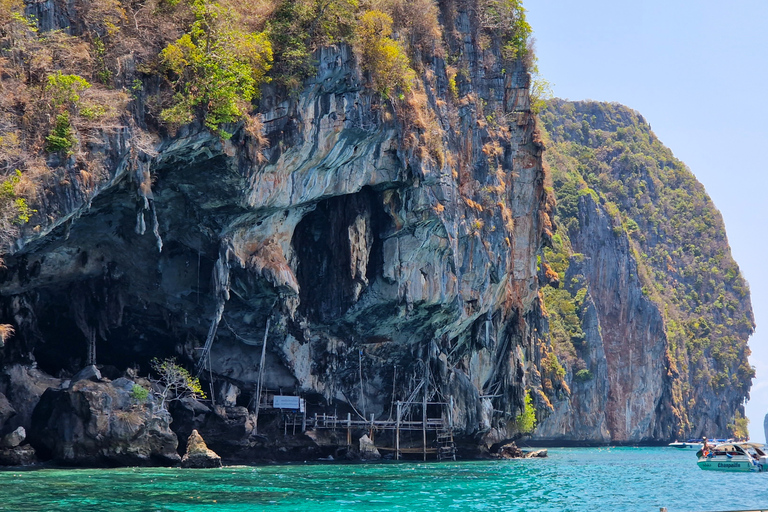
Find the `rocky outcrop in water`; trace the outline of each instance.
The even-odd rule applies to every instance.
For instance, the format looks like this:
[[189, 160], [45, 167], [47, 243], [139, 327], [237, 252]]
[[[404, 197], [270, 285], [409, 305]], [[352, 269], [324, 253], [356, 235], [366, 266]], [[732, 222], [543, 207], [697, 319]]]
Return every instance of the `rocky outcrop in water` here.
[[176, 451], [178, 443], [176, 436], [169, 428], [171, 417], [166, 410], [158, 407], [153, 398], [149, 397], [142, 403], [132, 395], [136, 383], [124, 377], [112, 382], [83, 379], [59, 389], [49, 388], [42, 396], [31, 420], [30, 441], [42, 458], [51, 459], [61, 465], [86, 466], [171, 465], [179, 462], [180, 458]]
[[213, 468], [222, 467], [221, 458], [214, 451], [209, 449], [197, 430], [193, 430], [187, 441], [187, 446], [185, 455], [181, 458], [181, 467], [188, 468]]

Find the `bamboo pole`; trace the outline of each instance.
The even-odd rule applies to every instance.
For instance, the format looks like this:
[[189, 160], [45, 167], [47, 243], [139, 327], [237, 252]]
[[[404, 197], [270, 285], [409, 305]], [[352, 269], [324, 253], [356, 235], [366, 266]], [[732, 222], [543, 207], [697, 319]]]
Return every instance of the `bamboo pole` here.
[[351, 445], [351, 413], [347, 413], [347, 446], [350, 447]]
[[395, 445], [396, 451], [395, 455], [397, 460], [401, 459], [400, 458], [400, 422], [401, 420], [402, 402], [397, 400], [396, 404], [397, 408], [396, 413], [396, 434]]
[[255, 432], [258, 433], [258, 422], [261, 399], [265, 361], [266, 345], [270, 323], [270, 318], [268, 318], [266, 324], [265, 332], [263, 340], [262, 348], [259, 371], [259, 377], [257, 385], [257, 403], [255, 417]]
[[365, 419], [366, 411], [366, 407], [365, 400], [363, 383], [362, 364], [362, 350], [360, 349], [358, 350], [359, 360], [359, 373], [360, 395], [361, 407], [363, 415], [363, 419]]

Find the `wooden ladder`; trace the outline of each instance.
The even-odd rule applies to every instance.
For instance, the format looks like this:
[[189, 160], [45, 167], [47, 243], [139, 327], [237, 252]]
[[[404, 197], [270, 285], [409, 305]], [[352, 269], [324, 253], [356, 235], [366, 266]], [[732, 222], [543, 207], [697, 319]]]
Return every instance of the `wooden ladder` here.
[[437, 441], [438, 445], [437, 454], [438, 460], [456, 460], [456, 449], [452, 429], [442, 429], [437, 432]]

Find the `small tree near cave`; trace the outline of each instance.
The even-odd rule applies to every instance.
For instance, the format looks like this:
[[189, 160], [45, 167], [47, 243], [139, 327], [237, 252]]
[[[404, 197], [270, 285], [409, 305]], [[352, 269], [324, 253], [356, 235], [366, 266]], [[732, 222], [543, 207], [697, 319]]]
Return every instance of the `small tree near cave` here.
[[170, 358], [161, 360], [154, 358], [151, 363], [152, 370], [158, 375], [158, 378], [149, 377], [153, 383], [157, 384], [161, 391], [157, 393], [161, 407], [167, 408], [167, 402], [178, 400], [189, 397], [196, 399], [204, 399], [206, 396], [201, 387], [200, 380], [196, 377], [192, 377], [188, 370], [178, 364], [174, 358]]
[[533, 406], [530, 390], [526, 393], [523, 411], [516, 417], [515, 422], [520, 433], [525, 435], [533, 433], [536, 425], [536, 421], [535, 410]]

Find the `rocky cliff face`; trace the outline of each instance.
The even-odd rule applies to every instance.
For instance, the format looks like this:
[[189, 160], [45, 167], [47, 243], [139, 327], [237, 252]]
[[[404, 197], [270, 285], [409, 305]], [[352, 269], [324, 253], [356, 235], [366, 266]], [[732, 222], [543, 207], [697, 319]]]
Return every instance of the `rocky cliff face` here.
[[539, 441], [604, 443], [657, 442], [678, 438], [733, 435], [738, 425], [754, 372], [748, 362], [748, 339], [754, 327], [748, 288], [730, 254], [722, 219], [701, 186], [690, 173], [654, 136], [643, 117], [621, 105], [553, 100], [542, 116], [549, 135], [548, 159], [558, 200], [558, 232], [551, 250], [547, 248], [543, 265], [561, 278], [544, 292], [553, 347], [562, 382], [554, 377], [543, 387], [552, 391], [554, 412], [540, 424], [534, 437]]
[[[99, 164], [86, 181], [76, 159], [49, 162], [52, 175], [34, 205], [38, 213], [15, 241], [0, 274], [3, 320], [16, 326], [16, 334], [3, 349], [3, 363], [34, 361], [49, 374], [72, 374], [90, 359], [121, 371], [132, 365], [146, 373], [150, 358], [172, 356], [206, 371], [200, 374], [220, 405], [255, 407], [261, 343], [269, 319], [264, 389], [308, 397], [310, 411], [388, 418], [395, 400], [406, 400], [426, 378], [430, 401], [453, 401], [455, 425], [468, 436], [498, 428], [501, 437], [511, 436], [531, 375], [536, 371], [541, 315], [535, 259], [550, 228], [540, 146], [528, 97], [529, 76], [522, 61], [504, 62], [498, 40], [478, 44], [478, 23], [471, 5], [444, 2], [441, 7], [450, 49], [466, 72], [451, 86], [443, 57], [426, 60], [412, 97], [390, 102], [368, 88], [352, 50], [344, 45], [319, 49], [317, 74], [291, 95], [265, 88], [259, 109], [266, 145], [236, 127], [228, 141], [193, 123], [172, 136], [141, 129], [144, 97], [138, 97], [122, 127], [94, 136], [83, 157]], [[56, 21], [68, 16], [55, 5], [39, 19]]]

